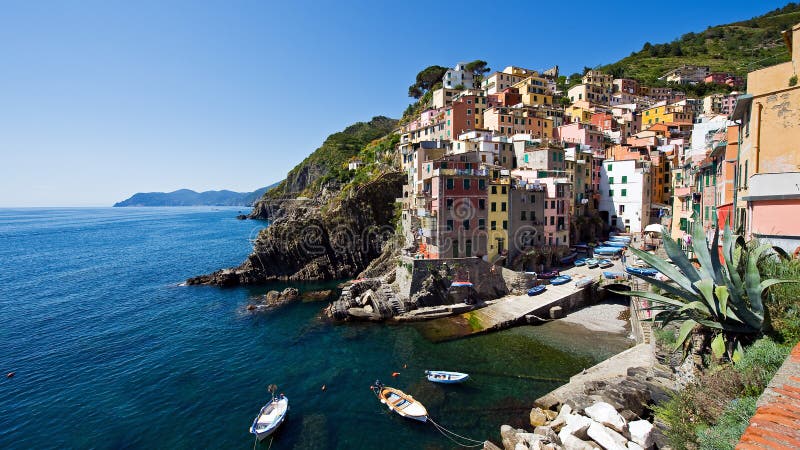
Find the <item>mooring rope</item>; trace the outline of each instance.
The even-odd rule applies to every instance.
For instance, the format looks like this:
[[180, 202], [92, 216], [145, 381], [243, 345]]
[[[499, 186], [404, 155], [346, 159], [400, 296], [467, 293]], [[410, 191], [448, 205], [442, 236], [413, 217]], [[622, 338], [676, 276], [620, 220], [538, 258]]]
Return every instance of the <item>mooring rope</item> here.
[[[484, 442], [466, 437], [449, 430], [438, 424], [429, 417], [428, 416], [428, 421], [444, 436], [456, 444], [462, 447], [469, 448], [473, 448], [484, 445]], [[454, 436], [467, 442], [471, 442], [473, 444], [466, 444], [455, 439]]]

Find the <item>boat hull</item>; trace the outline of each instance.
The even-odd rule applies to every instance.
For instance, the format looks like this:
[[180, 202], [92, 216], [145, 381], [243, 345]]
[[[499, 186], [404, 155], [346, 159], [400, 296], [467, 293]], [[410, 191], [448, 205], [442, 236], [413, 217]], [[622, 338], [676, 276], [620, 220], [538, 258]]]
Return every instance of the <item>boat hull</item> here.
[[405, 418], [411, 419], [422, 422], [427, 422], [428, 418], [428, 414], [425, 407], [411, 396], [397, 389], [389, 387], [380, 387], [377, 393], [381, 403], [387, 405], [388, 409]]
[[550, 283], [554, 285], [560, 285], [568, 283], [573, 280], [572, 279], [572, 278], [568, 276], [557, 276], [559, 277], [555, 277], [550, 280]]
[[445, 371], [426, 371], [426, 375], [428, 380], [432, 382], [443, 384], [456, 384], [461, 383], [469, 379], [469, 375], [465, 373]]
[[[273, 434], [285, 420], [286, 414], [288, 410], [288, 399], [284, 396], [269, 403], [260, 410], [249, 430], [251, 434], [254, 434], [259, 441], [263, 440]], [[272, 411], [271, 408], [275, 408], [278, 410], [273, 420], [271, 418], [268, 423], [259, 422], [263, 415], [267, 415]]]

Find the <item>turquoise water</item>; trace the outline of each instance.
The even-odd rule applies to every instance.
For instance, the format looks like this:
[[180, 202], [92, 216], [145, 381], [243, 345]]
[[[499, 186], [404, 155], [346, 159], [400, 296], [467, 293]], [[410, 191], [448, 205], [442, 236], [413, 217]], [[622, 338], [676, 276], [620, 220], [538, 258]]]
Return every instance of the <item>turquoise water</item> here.
[[[560, 381], [627, 346], [619, 337], [571, 332], [561, 324], [517, 329], [438, 345], [425, 341], [413, 325], [331, 324], [319, 320], [320, 303], [298, 303], [255, 316], [244, 310], [249, 298], [264, 293], [268, 287], [227, 289], [177, 286], [184, 278], [240, 263], [251, 249], [249, 240], [263, 223], [235, 220], [236, 209], [184, 208], [0, 209], [0, 372], [16, 371], [15, 378], [0, 380], [0, 448], [252, 448], [253, 441], [247, 430], [254, 415], [267, 399], [266, 384], [275, 383], [290, 398], [290, 414], [271, 445], [274, 449], [338, 448], [347, 449], [454, 448], [430, 426], [388, 414], [367, 388], [376, 378], [410, 393], [423, 402], [438, 422], [462, 434], [499, 441], [499, 426], [504, 423], [523, 425], [533, 399], [558, 386]], [[422, 379], [426, 367], [472, 372], [473, 380], [462, 386], [435, 386]]]

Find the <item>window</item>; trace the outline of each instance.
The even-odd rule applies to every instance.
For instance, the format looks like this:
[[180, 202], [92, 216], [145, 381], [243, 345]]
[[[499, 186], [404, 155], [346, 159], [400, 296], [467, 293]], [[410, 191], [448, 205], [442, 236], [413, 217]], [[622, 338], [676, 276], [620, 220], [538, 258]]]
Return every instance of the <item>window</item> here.
[[608, 196], [611, 197], [613, 197], [614, 193], [614, 191], [613, 190], [609, 190], [608, 192]]
[[503, 230], [507, 230], [508, 228], [508, 222], [505, 220], [502, 222]]
[[627, 191], [626, 189], [622, 189], [621, 191], [621, 195], [622, 197], [626, 197]]
[[452, 210], [453, 208], [453, 199], [451, 198], [447, 198], [446, 201], [446, 209], [448, 210]]
[[705, 206], [705, 213], [704, 218], [708, 219], [710, 217], [710, 213], [709, 206]]
[[625, 184], [627, 183], [627, 176], [622, 176], [622, 183]]
[[609, 177], [609, 184], [614, 184], [614, 179], [613, 177]]
[[522, 210], [524, 211], [521, 211], [521, 220], [527, 220], [527, 218], [526, 211]]
[[501, 211], [504, 212], [507, 210], [507, 206], [506, 202], [502, 202], [501, 205]]
[[496, 221], [491, 221], [490, 224], [490, 229], [492, 230], [496, 230]]
[[481, 219], [483, 218], [479, 219], [478, 220], [478, 229], [480, 230], [484, 230], [486, 229], [485, 224], [485, 219]]
[[446, 181], [446, 189], [451, 190], [454, 188], [454, 181], [452, 178], [448, 178]]
[[507, 187], [505, 186], [501, 186], [501, 194], [505, 195], [507, 192]]
[[452, 231], [453, 229], [454, 224], [453, 220], [449, 219], [446, 222], [446, 230], [448, 231]]
[[491, 202], [490, 209], [490, 211], [495, 212], [496, 210], [496, 202]]
[[554, 218], [555, 220], [554, 216], [550, 216], [550, 225], [554, 225]]
[[484, 179], [479, 179], [479, 185], [478, 185], [480, 190], [485, 190], [486, 188], [486, 184]]
[[479, 199], [479, 209], [481, 210], [485, 210], [485, 199]]
[[551, 209], [555, 209], [556, 205], [555, 207], [555, 201], [553, 201], [555, 200], [551, 201]]
[[470, 179], [465, 179], [464, 178], [463, 183], [464, 190], [469, 190], [470, 188]]
[[497, 194], [497, 187], [495, 186], [491, 186], [491, 194]]
[[468, 220], [463, 220], [462, 225], [464, 230], [469, 230], [470, 228], [470, 221]]
[[607, 167], [607, 171], [610, 171], [608, 172], [612, 171], [612, 164], [608, 164]]
[[535, 195], [530, 195], [530, 202], [531, 204], [535, 204]]
[[619, 208], [619, 215], [622, 215], [623, 214], [625, 210], [625, 206], [624, 205], [620, 205]]

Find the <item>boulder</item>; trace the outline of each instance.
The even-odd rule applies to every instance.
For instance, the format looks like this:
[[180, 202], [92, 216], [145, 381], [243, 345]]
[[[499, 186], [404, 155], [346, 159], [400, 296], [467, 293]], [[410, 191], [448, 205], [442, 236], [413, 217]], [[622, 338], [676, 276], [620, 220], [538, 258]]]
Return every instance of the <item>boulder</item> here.
[[627, 439], [623, 436], [610, 428], [606, 427], [599, 423], [593, 421], [587, 432], [588, 436], [600, 445], [607, 450], [627, 450]]
[[582, 440], [570, 434], [565, 434], [563, 437], [559, 435], [561, 439], [562, 445], [565, 450], [592, 450], [599, 449], [599, 446], [594, 446], [590, 443]]
[[645, 420], [639, 420], [628, 423], [630, 436], [630, 440], [635, 443], [644, 448], [649, 448], [654, 444], [653, 425], [649, 422]]
[[632, 441], [627, 442], [627, 446], [628, 450], [645, 450], [643, 447], [636, 443]]
[[489, 441], [485, 441], [483, 444], [483, 450], [502, 450], [502, 449], [493, 443]]
[[555, 443], [560, 443], [558, 436], [553, 430], [550, 426], [537, 426], [534, 431], [535, 434], [543, 436], [548, 442]]
[[517, 442], [516, 447], [515, 445], [514, 450], [529, 450], [529, 448], [527, 444], [522, 442]]
[[526, 434], [525, 430], [519, 429], [514, 429], [513, 427], [506, 425], [501, 425], [501, 435], [503, 447], [507, 450], [515, 450], [517, 443], [521, 440], [518, 436], [518, 434]]
[[299, 290], [295, 288], [288, 287], [282, 291], [280, 295], [285, 302], [296, 300], [299, 298]]
[[561, 434], [565, 433], [573, 435], [581, 439], [587, 439], [587, 432], [592, 423], [592, 420], [583, 416], [575, 414], [567, 414], [565, 418], [566, 423], [559, 433], [559, 438], [561, 438]]
[[532, 427], [537, 427], [543, 425], [549, 421], [548, 417], [542, 409], [535, 406], [531, 411], [529, 417], [530, 423]]
[[566, 404], [563, 404], [557, 416], [549, 425], [554, 431], [558, 432], [566, 423], [565, 417], [570, 414], [571, 414], [572, 410], [570, 406]]
[[626, 426], [626, 421], [616, 410], [612, 405], [604, 402], [599, 402], [585, 409], [586, 415], [595, 421], [608, 427], [620, 433], [625, 432]]
[[573, 412], [578, 413], [582, 413], [586, 407], [588, 407], [595, 403], [595, 399], [592, 398], [587, 395], [583, 394], [576, 394], [569, 397], [564, 403], [570, 406]]
[[330, 290], [322, 290], [318, 291], [314, 291], [304, 292], [300, 298], [305, 302], [328, 301], [333, 299], [335, 295], [334, 291]]

